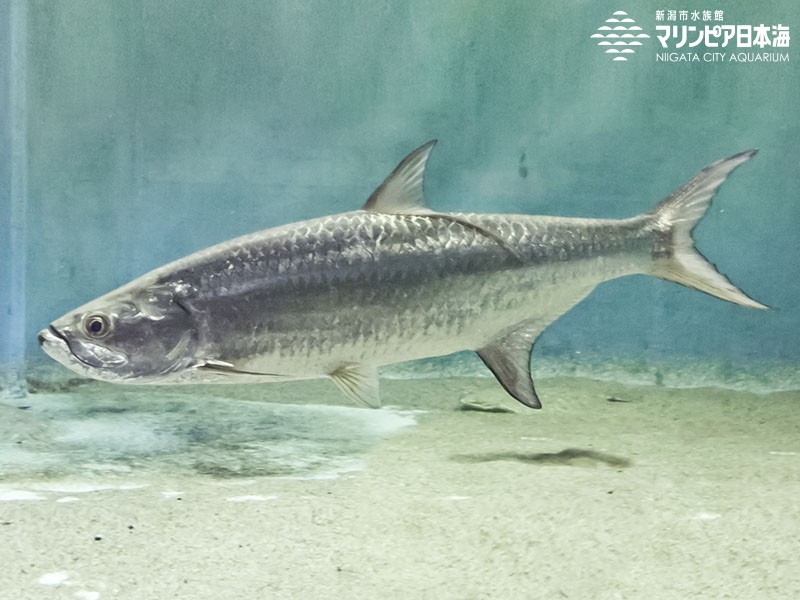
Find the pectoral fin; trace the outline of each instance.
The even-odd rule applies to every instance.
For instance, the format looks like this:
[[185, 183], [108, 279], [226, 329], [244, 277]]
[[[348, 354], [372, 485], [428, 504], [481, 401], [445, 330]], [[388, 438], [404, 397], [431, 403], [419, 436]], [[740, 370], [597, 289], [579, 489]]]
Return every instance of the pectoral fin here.
[[283, 378], [284, 376], [278, 374], [250, 371], [246, 371], [238, 369], [231, 363], [226, 362], [214, 359], [205, 359], [195, 366], [197, 370], [235, 376], [264, 377], [270, 377]]
[[370, 408], [380, 408], [379, 384], [377, 368], [353, 363], [346, 363], [335, 368], [329, 375], [338, 388], [349, 398], [357, 403]]
[[477, 353], [499, 382], [510, 395], [526, 406], [537, 409], [541, 408], [541, 403], [534, 388], [530, 370], [530, 359], [534, 343], [540, 332], [539, 328], [525, 324], [497, 338], [488, 345], [478, 350]]

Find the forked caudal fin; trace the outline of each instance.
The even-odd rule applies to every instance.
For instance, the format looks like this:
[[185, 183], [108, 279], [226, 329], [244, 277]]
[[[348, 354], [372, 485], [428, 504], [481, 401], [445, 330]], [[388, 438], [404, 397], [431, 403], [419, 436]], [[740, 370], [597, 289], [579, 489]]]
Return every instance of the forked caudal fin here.
[[754, 300], [737, 288], [724, 276], [695, 248], [691, 232], [707, 210], [716, 191], [734, 169], [756, 154], [757, 150], [749, 150], [718, 161], [708, 166], [685, 184], [656, 205], [646, 216], [650, 218], [655, 237], [653, 256], [654, 261], [651, 273], [658, 277], [685, 285], [721, 299], [750, 308], [767, 309], [768, 307]]

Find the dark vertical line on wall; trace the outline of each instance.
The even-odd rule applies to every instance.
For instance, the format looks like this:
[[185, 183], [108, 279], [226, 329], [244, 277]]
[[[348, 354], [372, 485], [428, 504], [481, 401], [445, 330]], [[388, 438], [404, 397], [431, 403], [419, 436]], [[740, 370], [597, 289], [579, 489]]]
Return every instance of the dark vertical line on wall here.
[[[13, 293], [10, 283], [11, 272], [5, 265], [11, 265], [12, 250], [11, 241], [11, 208], [12, 178], [11, 158], [13, 151], [12, 145], [11, 96], [11, 60], [1, 58], [10, 56], [11, 38], [10, 34], [11, 24], [10, 3], [0, 3], [0, 78], [0, 262], [4, 265], [0, 270], [0, 329], [7, 330], [13, 317]], [[13, 352], [9, 338], [0, 335], [0, 367], [3, 377]], [[0, 381], [0, 386], [5, 382]]]
[[[145, 91], [148, 87], [142, 67], [144, 48], [144, 16], [142, 3], [137, 2], [132, 4], [126, 23], [127, 24], [125, 44], [128, 52], [125, 58], [125, 70], [126, 96], [131, 103], [129, 118], [130, 129], [128, 133], [131, 159], [130, 170], [131, 181], [128, 192], [132, 197], [126, 204], [130, 212], [128, 216], [129, 221], [134, 221], [141, 212], [146, 201], [144, 197], [145, 177], [144, 161], [143, 108], [146, 104]], [[140, 254], [148, 244], [143, 244], [142, 226], [141, 222], [134, 235], [128, 241], [132, 246], [129, 256], [134, 257], [137, 249]], [[130, 275], [135, 277], [140, 274], [138, 270]]]
[[27, 53], [27, 27], [26, 0], [12, 0], [0, 6], [0, 18], [6, 29], [0, 54], [8, 58], [0, 61], [3, 95], [0, 113], [2, 172], [0, 211], [0, 256], [5, 264], [0, 267], [0, 297], [2, 301], [0, 320], [0, 363], [4, 396], [19, 397], [26, 395], [25, 372], [26, 243], [27, 177]]

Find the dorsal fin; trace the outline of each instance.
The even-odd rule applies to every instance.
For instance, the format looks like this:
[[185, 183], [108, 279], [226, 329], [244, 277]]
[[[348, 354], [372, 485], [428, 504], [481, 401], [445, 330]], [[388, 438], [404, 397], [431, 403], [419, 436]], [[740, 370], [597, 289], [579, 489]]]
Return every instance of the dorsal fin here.
[[423, 192], [423, 181], [426, 164], [429, 156], [438, 140], [434, 139], [427, 142], [407, 155], [372, 194], [364, 205], [363, 210], [380, 213], [424, 216], [434, 219], [440, 219], [459, 224], [492, 240], [505, 249], [521, 263], [525, 262], [524, 257], [496, 233], [478, 224], [471, 222], [467, 217], [453, 214], [434, 212], [427, 208]]
[[431, 152], [437, 141], [435, 139], [429, 141], [407, 155], [381, 184], [370, 196], [363, 207], [363, 210], [382, 213], [397, 214], [419, 213], [426, 209], [423, 191], [423, 180], [426, 163]]

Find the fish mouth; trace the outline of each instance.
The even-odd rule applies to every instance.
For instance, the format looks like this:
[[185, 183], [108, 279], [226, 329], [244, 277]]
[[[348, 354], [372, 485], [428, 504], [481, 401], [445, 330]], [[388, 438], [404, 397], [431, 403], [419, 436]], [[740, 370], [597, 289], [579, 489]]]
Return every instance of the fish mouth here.
[[38, 342], [46, 352], [48, 344], [63, 345], [67, 347], [69, 346], [68, 342], [65, 336], [52, 325], [49, 326], [49, 327], [40, 331], [37, 336]]
[[78, 367], [86, 371], [105, 368], [112, 368], [127, 363], [129, 359], [126, 355], [89, 342], [76, 341], [74, 346], [66, 335], [51, 325], [47, 329], [43, 329], [37, 336], [43, 351], [59, 362], [70, 368]]
[[60, 363], [67, 365], [74, 362], [77, 358], [71, 350], [68, 341], [65, 336], [51, 325], [49, 327], [42, 330], [38, 333], [37, 338], [41, 348], [47, 354]]
[[49, 327], [39, 332], [38, 336], [38, 340], [41, 346], [48, 342], [52, 342], [57, 341], [52, 338], [56, 338], [60, 340], [64, 343], [68, 345], [66, 337], [56, 329], [53, 325], [49, 325]]

